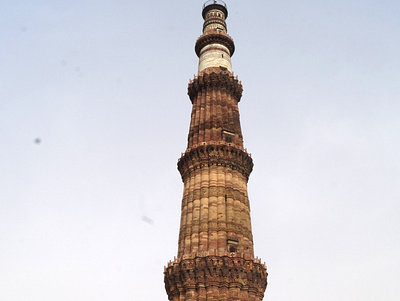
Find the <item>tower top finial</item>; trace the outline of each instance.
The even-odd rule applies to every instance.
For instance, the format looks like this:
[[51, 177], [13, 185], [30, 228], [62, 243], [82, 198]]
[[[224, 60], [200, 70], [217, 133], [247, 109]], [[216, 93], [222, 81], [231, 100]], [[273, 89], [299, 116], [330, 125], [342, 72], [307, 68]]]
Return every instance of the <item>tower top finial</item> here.
[[225, 14], [225, 18], [227, 18], [228, 14], [227, 6], [225, 2], [221, 0], [209, 0], [204, 3], [203, 8], [202, 15], [204, 20], [204, 18], [208, 11], [212, 9], [217, 9], [221, 10]]

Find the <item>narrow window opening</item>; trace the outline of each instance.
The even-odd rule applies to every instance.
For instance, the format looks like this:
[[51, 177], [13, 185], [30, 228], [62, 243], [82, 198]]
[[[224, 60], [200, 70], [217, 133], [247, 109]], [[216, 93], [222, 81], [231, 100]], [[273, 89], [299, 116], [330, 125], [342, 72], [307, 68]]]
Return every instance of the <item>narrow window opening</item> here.
[[232, 137], [228, 136], [225, 136], [225, 141], [229, 143], [232, 143]]
[[229, 143], [233, 143], [233, 141], [235, 137], [235, 133], [230, 131], [224, 130], [222, 130], [222, 131], [223, 136], [222, 134], [224, 140]]
[[234, 239], [228, 239], [227, 242], [227, 248], [228, 252], [232, 253], [233, 252], [237, 252], [238, 250], [238, 240]]

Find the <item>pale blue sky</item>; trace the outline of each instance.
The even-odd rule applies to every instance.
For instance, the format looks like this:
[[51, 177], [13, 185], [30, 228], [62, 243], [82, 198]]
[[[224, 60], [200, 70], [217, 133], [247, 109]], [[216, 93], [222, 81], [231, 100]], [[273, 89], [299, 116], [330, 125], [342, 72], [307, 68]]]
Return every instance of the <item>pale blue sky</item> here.
[[[198, 70], [194, 44], [202, 29], [201, 1], [15, 1], [2, 0], [0, 6], [0, 197], [0, 301], [167, 300], [163, 282], [163, 266], [176, 255], [183, 184], [175, 164], [186, 146], [191, 107], [187, 94], [187, 83]], [[228, 31], [236, 43], [236, 52], [232, 60], [234, 73], [242, 80], [244, 91], [240, 109], [245, 146], [252, 154], [255, 165], [249, 184], [255, 251], [268, 265], [269, 281], [265, 300], [282, 301], [304, 300], [311, 301], [388, 301], [399, 300], [400, 256], [400, 1], [378, 1], [241, 1], [228, 1]]]

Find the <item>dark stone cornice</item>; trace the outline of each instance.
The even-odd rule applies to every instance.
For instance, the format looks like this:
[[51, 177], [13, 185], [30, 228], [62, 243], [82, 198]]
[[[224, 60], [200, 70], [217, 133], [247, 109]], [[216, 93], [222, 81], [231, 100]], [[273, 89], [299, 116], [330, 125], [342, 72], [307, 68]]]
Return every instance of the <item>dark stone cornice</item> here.
[[228, 145], [208, 145], [204, 144], [187, 151], [178, 161], [178, 169], [181, 174], [183, 181], [189, 176], [191, 172], [204, 166], [222, 166], [230, 168], [233, 170], [237, 170], [245, 176], [248, 181], [249, 177], [253, 167], [252, 159], [248, 153], [235, 147]]
[[202, 49], [206, 46], [210, 44], [215, 44], [215, 43], [223, 45], [228, 48], [231, 56], [233, 55], [235, 50], [235, 46], [232, 38], [228, 35], [222, 32], [220, 32], [216, 30], [213, 30], [215, 31], [205, 33], [198, 38], [195, 45], [195, 51], [198, 57], [200, 57], [200, 53]]

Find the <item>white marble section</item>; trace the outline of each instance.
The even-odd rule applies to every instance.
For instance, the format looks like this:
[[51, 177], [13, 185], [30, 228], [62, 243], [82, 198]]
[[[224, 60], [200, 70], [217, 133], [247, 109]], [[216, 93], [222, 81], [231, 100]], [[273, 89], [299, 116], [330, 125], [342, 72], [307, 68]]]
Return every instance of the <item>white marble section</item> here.
[[231, 59], [228, 48], [220, 44], [211, 44], [206, 46], [202, 49], [200, 53], [199, 64], [199, 72], [207, 68], [212, 67], [219, 67], [221, 66], [227, 68], [232, 73]]

